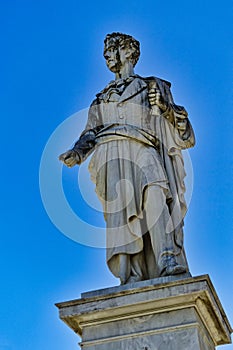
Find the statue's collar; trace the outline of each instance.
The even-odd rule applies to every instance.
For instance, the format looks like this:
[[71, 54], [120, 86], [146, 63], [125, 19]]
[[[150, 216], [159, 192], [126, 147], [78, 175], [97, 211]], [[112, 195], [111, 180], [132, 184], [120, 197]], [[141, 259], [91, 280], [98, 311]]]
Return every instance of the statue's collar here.
[[118, 79], [110, 81], [108, 85], [98, 94], [96, 95], [100, 95], [105, 93], [108, 92], [109, 89], [114, 88], [120, 88], [120, 87], [129, 85], [135, 78], [140, 77], [137, 75], [132, 75], [128, 77], [123, 79]]
[[116, 102], [116, 97], [113, 98], [112, 96], [118, 95], [117, 101], [120, 102], [124, 101], [132, 97], [148, 86], [140, 76], [133, 75], [125, 79], [118, 79], [110, 82], [101, 92], [96, 95], [98, 100], [102, 100], [105, 102], [113, 101]]

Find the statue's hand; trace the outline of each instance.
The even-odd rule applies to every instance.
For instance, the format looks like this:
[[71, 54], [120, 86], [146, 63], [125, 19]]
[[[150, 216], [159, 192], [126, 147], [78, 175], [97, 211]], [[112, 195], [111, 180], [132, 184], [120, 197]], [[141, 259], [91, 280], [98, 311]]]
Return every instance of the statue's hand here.
[[176, 118], [175, 126], [179, 133], [181, 137], [184, 137], [187, 131], [187, 118]]
[[76, 151], [72, 150], [68, 150], [68, 151], [64, 153], [59, 156], [59, 160], [63, 162], [66, 166], [71, 167], [72, 167], [77, 164], [80, 164], [81, 160], [79, 155]]
[[176, 121], [176, 125], [177, 129], [181, 132], [185, 132], [187, 127], [187, 120], [186, 118], [182, 119], [181, 118], [177, 118]]
[[166, 111], [168, 107], [163, 98], [158, 88], [154, 87], [151, 87], [148, 93], [148, 97], [150, 105], [152, 106], [156, 105], [157, 106], [161, 109], [162, 112]]

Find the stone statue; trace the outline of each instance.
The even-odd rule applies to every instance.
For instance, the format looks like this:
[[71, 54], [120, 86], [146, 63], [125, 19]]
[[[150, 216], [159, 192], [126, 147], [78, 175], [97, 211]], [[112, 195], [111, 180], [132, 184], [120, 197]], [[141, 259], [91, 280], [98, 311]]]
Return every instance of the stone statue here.
[[112, 273], [124, 284], [169, 275], [183, 274], [189, 271], [183, 245], [183, 220], [187, 210], [184, 195], [185, 190], [184, 181], [185, 174], [181, 150], [194, 146], [195, 141], [194, 134], [185, 109], [175, 104], [170, 91], [171, 83], [155, 77], [142, 77], [134, 73], [134, 67], [139, 59], [140, 51], [140, 43], [131, 36], [120, 33], [107, 34], [104, 43], [104, 56], [108, 67], [115, 75], [115, 80], [111, 81], [97, 96], [90, 106], [87, 124], [85, 129], [72, 149], [60, 155], [59, 159], [69, 167], [80, 164], [94, 151], [89, 166], [91, 177], [96, 185], [96, 191], [99, 198], [102, 203], [107, 233], [107, 263]]

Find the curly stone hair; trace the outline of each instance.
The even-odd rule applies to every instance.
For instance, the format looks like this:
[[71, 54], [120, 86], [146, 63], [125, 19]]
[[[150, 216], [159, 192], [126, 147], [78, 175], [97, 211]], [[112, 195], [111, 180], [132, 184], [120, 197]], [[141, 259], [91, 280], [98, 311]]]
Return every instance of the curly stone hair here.
[[134, 50], [131, 57], [131, 60], [133, 64], [134, 67], [138, 61], [140, 54], [140, 43], [136, 39], [129, 35], [117, 32], [112, 32], [114, 33], [108, 34], [106, 36], [104, 42], [105, 47], [104, 50], [104, 54], [105, 52], [107, 47], [110, 45], [117, 47], [124, 45], [125, 47], [129, 47], [133, 49]]

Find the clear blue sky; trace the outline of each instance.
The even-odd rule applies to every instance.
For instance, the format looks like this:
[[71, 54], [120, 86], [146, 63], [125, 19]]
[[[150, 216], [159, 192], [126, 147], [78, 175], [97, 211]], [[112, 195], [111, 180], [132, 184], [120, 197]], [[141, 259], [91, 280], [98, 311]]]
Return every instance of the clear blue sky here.
[[[102, 54], [103, 40], [106, 34], [113, 31], [121, 31], [135, 36], [141, 43], [141, 58], [135, 71], [142, 76], [155, 75], [171, 81], [173, 94], [177, 103], [186, 106], [196, 133], [197, 145], [190, 151], [194, 172], [194, 191], [185, 224], [185, 243], [190, 269], [193, 275], [209, 274], [212, 280], [229, 319], [233, 325], [233, 265], [232, 252], [233, 248], [232, 201], [233, 194], [232, 119], [232, 17], [231, 0], [215, 1], [198, 0], [194, 1], [126, 1], [120, 0], [116, 2], [102, 1], [92, 2], [49, 0], [2, 0], [0, 5], [1, 59], [1, 139], [2, 166], [1, 173], [1, 246], [0, 350], [73, 350], [77, 349], [78, 337], [60, 321], [54, 303], [79, 297], [81, 292], [115, 285], [119, 282], [112, 277], [106, 266], [104, 250], [84, 246], [69, 239], [52, 224], [42, 204], [39, 186], [39, 167], [43, 150], [52, 133], [66, 118], [89, 105], [95, 96], [113, 77], [107, 70]], [[77, 187], [77, 168], [63, 172], [64, 186], [69, 202], [75, 207], [80, 199]], [[84, 220], [89, 220], [86, 210], [80, 203], [77, 208], [83, 215]], [[222, 348], [232, 350], [233, 346], [229, 345]], [[96, 219], [102, 224], [102, 218], [97, 215]]]

